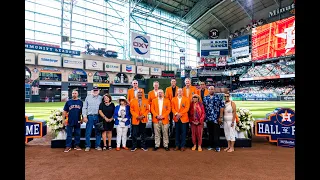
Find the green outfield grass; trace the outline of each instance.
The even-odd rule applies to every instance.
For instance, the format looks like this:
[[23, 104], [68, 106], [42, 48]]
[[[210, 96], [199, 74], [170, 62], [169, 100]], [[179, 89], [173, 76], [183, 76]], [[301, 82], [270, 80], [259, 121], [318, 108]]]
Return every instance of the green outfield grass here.
[[[295, 109], [295, 102], [272, 101], [271, 101], [233, 101], [236, 103], [237, 107], [240, 107], [248, 109], [253, 113], [254, 118], [264, 118], [266, 114], [272, 111], [276, 108], [279, 107]], [[33, 114], [36, 119], [41, 119], [48, 120], [48, 118], [52, 110], [58, 109], [63, 107], [65, 103], [63, 102], [51, 102], [47, 103], [25, 103], [25, 112], [28, 113]]]

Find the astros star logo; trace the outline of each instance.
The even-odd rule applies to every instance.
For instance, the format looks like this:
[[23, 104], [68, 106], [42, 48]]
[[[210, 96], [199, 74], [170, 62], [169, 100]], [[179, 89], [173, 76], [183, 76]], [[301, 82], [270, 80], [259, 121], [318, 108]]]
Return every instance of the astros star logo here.
[[282, 113], [278, 116], [281, 116], [283, 118], [281, 122], [282, 122], [286, 121], [291, 122], [291, 117], [295, 115], [291, 115], [293, 114], [287, 112], [287, 111], [286, 109], [285, 113]]
[[289, 52], [291, 49], [295, 47], [295, 20], [293, 24], [291, 27], [285, 28], [283, 33], [276, 34], [275, 36], [279, 37], [280, 38], [286, 39], [287, 41], [286, 40], [286, 45], [285, 47], [286, 51], [285, 53]]

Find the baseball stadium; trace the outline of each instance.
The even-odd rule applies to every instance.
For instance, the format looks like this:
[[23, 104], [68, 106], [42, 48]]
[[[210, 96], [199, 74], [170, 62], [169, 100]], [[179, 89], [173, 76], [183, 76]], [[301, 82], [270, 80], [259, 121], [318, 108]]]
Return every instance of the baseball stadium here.
[[251, 179], [278, 180], [295, 179], [295, 0], [25, 0], [25, 179], [51, 180], [72, 178], [89, 179], [176, 179], [180, 178], [196, 180], [215, 179]]

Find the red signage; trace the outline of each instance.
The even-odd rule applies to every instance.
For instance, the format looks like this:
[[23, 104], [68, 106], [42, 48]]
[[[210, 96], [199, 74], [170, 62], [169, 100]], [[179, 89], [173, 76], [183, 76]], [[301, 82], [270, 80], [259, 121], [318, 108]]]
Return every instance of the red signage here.
[[165, 77], [175, 77], [174, 71], [162, 71], [162, 75], [160, 76]]
[[43, 43], [30, 41], [25, 41], [25, 43], [37, 45], [46, 46], [58, 48], [60, 48], [60, 46], [59, 45], [55, 45]]
[[279, 57], [283, 56], [294, 55], [295, 53], [295, 16], [294, 16], [274, 22], [261, 26], [252, 29], [252, 61]]

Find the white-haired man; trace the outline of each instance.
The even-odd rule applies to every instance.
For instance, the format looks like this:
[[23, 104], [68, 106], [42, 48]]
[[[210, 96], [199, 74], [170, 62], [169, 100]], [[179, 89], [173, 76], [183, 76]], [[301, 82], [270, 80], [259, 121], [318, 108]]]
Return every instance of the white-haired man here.
[[[99, 106], [102, 101], [102, 96], [99, 95], [100, 91], [99, 91], [98, 87], [93, 87], [92, 94], [87, 96], [84, 103], [83, 104], [82, 112], [83, 118], [83, 120], [86, 124], [86, 129], [85, 136], [86, 140], [85, 147], [86, 145], [85, 151], [90, 151], [91, 145], [90, 139], [92, 130], [94, 125], [99, 122], [99, 116], [98, 114]], [[96, 137], [95, 144], [95, 149], [98, 150], [103, 150], [100, 146], [101, 140], [101, 133], [96, 127], [95, 130], [95, 139]]]
[[[154, 81], [153, 84], [154, 89], [150, 91], [149, 90], [148, 97], [148, 101], [150, 106], [148, 107], [150, 107], [149, 110], [151, 108], [152, 100], [158, 97], [159, 83], [158, 81]], [[154, 136], [154, 134], [153, 121], [151, 127], [152, 135], [151, 137], [153, 138]]]

